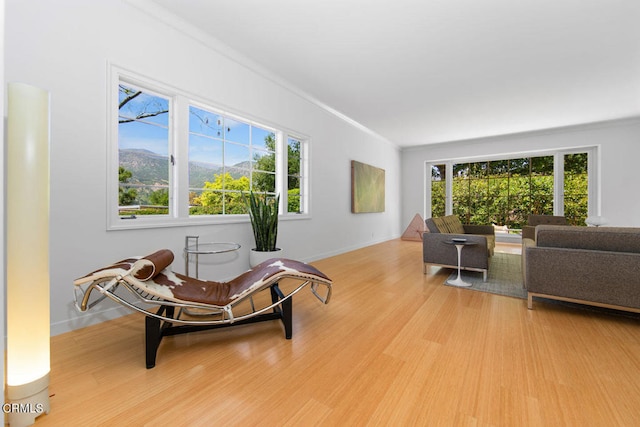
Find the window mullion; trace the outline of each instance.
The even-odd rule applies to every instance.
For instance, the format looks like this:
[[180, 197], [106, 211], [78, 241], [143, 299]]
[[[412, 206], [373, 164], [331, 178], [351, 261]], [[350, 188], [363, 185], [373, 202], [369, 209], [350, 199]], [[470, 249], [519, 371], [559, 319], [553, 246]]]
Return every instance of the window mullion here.
[[598, 196], [600, 193], [599, 186], [600, 188], [600, 172], [596, 160], [598, 147], [592, 147], [587, 150], [588, 156], [587, 170], [588, 176], [588, 186], [587, 190], [588, 194], [588, 215], [593, 215], [597, 216], [601, 215], [600, 200]]
[[299, 173], [300, 177], [299, 186], [300, 193], [299, 198], [299, 211], [302, 213], [311, 213], [310, 204], [310, 160], [310, 143], [309, 138], [302, 138], [300, 142], [300, 169]]
[[554, 153], [554, 208], [553, 206], [554, 215], [559, 216], [564, 216], [564, 152]]
[[279, 211], [281, 215], [287, 212], [288, 200], [288, 191], [287, 187], [288, 179], [287, 156], [288, 151], [287, 146], [287, 136], [282, 132], [276, 132], [275, 135], [276, 140], [275, 147], [275, 192], [280, 195], [280, 202]]
[[446, 162], [445, 171], [446, 178], [445, 185], [445, 214], [450, 216], [453, 212], [453, 162]]
[[188, 165], [189, 149], [189, 100], [182, 96], [175, 96], [174, 103], [173, 123], [174, 127], [172, 135], [172, 150], [175, 160], [172, 170], [174, 180], [172, 184], [175, 217], [180, 218], [189, 218], [189, 169]]

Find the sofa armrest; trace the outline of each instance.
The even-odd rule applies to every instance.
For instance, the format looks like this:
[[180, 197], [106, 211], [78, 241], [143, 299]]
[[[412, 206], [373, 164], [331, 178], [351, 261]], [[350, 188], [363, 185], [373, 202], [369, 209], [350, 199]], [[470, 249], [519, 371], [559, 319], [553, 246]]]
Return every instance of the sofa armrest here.
[[522, 239], [528, 239], [535, 240], [535, 226], [527, 225], [526, 225], [522, 227]]
[[527, 262], [526, 249], [530, 247], [534, 247], [536, 246], [535, 242], [533, 238], [527, 238], [523, 236], [522, 241], [521, 264], [521, 270], [523, 283], [523, 287], [526, 288], [526, 268]]
[[490, 235], [495, 235], [495, 230], [493, 225], [463, 225], [464, 231], [465, 229], [465, 234]]

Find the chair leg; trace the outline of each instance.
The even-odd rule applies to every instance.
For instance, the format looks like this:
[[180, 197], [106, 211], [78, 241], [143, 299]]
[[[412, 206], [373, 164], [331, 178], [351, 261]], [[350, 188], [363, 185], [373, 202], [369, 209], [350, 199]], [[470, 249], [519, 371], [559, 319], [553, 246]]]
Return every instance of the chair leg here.
[[486, 282], [487, 280], [488, 271], [487, 270], [483, 270], [483, 282]]
[[284, 299], [284, 295], [276, 283], [275, 285], [271, 286], [271, 292], [272, 302], [274, 303], [280, 300], [284, 300], [279, 308], [274, 308], [274, 311], [279, 310], [281, 315], [281, 319], [283, 323], [285, 330], [285, 339], [292, 339], [292, 298]]
[[[151, 316], [145, 316], [145, 336], [146, 358], [146, 366], [148, 370], [155, 367], [157, 351], [164, 335], [164, 331], [171, 328], [172, 323], [167, 322]], [[175, 307], [171, 306], [161, 306], [158, 310], [156, 314], [161, 315], [166, 314], [166, 317], [174, 318], [175, 312]]]
[[292, 304], [293, 298], [288, 298], [287, 300], [283, 301], [282, 306], [282, 313], [283, 317], [282, 320], [284, 325], [285, 331], [285, 339], [292, 339]]
[[146, 357], [146, 368], [150, 369], [155, 366], [158, 347], [162, 338], [161, 329], [161, 320], [150, 316], [146, 316], [145, 321], [145, 335]]

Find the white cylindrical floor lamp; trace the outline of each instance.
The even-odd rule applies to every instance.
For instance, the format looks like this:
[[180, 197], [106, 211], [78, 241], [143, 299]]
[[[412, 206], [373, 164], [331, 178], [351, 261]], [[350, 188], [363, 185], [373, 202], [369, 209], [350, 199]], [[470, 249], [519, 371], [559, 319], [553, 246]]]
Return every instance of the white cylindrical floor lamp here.
[[50, 334], [49, 241], [49, 93], [41, 89], [18, 83], [10, 83], [8, 87], [7, 131], [7, 189], [6, 193], [7, 213], [7, 251], [7, 395], [10, 406], [5, 406], [11, 427], [32, 425], [38, 416], [49, 411]]

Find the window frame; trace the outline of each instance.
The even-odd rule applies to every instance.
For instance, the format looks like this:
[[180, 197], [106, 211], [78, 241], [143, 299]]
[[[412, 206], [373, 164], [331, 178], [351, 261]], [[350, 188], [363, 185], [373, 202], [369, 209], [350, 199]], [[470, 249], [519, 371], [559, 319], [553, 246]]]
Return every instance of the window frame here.
[[[283, 200], [282, 206], [285, 214], [289, 215], [302, 216], [307, 214], [310, 201], [308, 197], [309, 193], [309, 139], [294, 133], [293, 133], [284, 134], [281, 142], [282, 146], [281, 152], [282, 156], [281, 162], [283, 171], [282, 176], [284, 180], [282, 186], [286, 188], [281, 197]], [[289, 140], [294, 140], [300, 143], [300, 169], [298, 178], [300, 191], [299, 198], [299, 204], [303, 209], [298, 212], [288, 212], [288, 183], [289, 179], [288, 162], [288, 156], [284, 156], [284, 152], [288, 154]]]
[[588, 215], [599, 215], [600, 209], [600, 175], [599, 171], [600, 157], [600, 148], [596, 145], [574, 147], [565, 149], [517, 152], [493, 155], [491, 156], [455, 158], [425, 161], [424, 176], [424, 203], [423, 210], [426, 219], [432, 216], [432, 206], [431, 189], [432, 181], [431, 166], [445, 165], [445, 215], [451, 215], [453, 211], [452, 189], [453, 183], [453, 164], [503, 160], [526, 157], [554, 156], [554, 215], [564, 216], [564, 156], [568, 154], [588, 153]]
[[[250, 221], [247, 214], [189, 215], [189, 107], [203, 108], [234, 120], [238, 120], [262, 128], [273, 130], [276, 136], [276, 193], [280, 194], [279, 220], [303, 219], [311, 217], [311, 208], [309, 188], [310, 174], [309, 150], [311, 138], [300, 132], [255, 118], [248, 114], [221, 107], [214, 102], [130, 71], [110, 63], [108, 70], [107, 125], [107, 157], [106, 214], [107, 230], [118, 230], [241, 223]], [[130, 219], [124, 219], [119, 213], [118, 182], [119, 152], [118, 129], [119, 103], [119, 87], [120, 83], [132, 85], [146, 92], [159, 95], [169, 100], [169, 155], [175, 159], [169, 170], [169, 213], [158, 215], [140, 215]], [[287, 142], [289, 137], [299, 140], [304, 154], [303, 165], [305, 178], [304, 183], [305, 211], [301, 213], [287, 213]]]
[[[174, 208], [172, 201], [174, 191], [172, 191], [175, 181], [174, 172], [174, 168], [172, 164], [172, 159], [175, 158], [174, 149], [174, 143], [175, 139], [174, 132], [174, 120], [171, 118], [175, 109], [175, 99], [165, 93], [161, 90], [149, 87], [143, 87], [139, 84], [128, 79], [120, 79], [118, 82], [118, 88], [122, 84], [144, 91], [143, 93], [166, 99], [168, 104], [167, 135], [167, 152], [168, 182], [167, 188], [169, 192], [168, 214], [148, 215], [150, 217], [166, 218], [172, 216], [172, 212]], [[118, 118], [115, 122], [115, 148], [116, 170], [119, 166], [119, 131], [119, 107], [118, 109]], [[130, 218], [118, 214], [119, 218], [125, 220]], [[119, 92], [117, 95], [117, 105], [119, 105]], [[119, 200], [116, 201], [117, 207], [119, 210]]]

